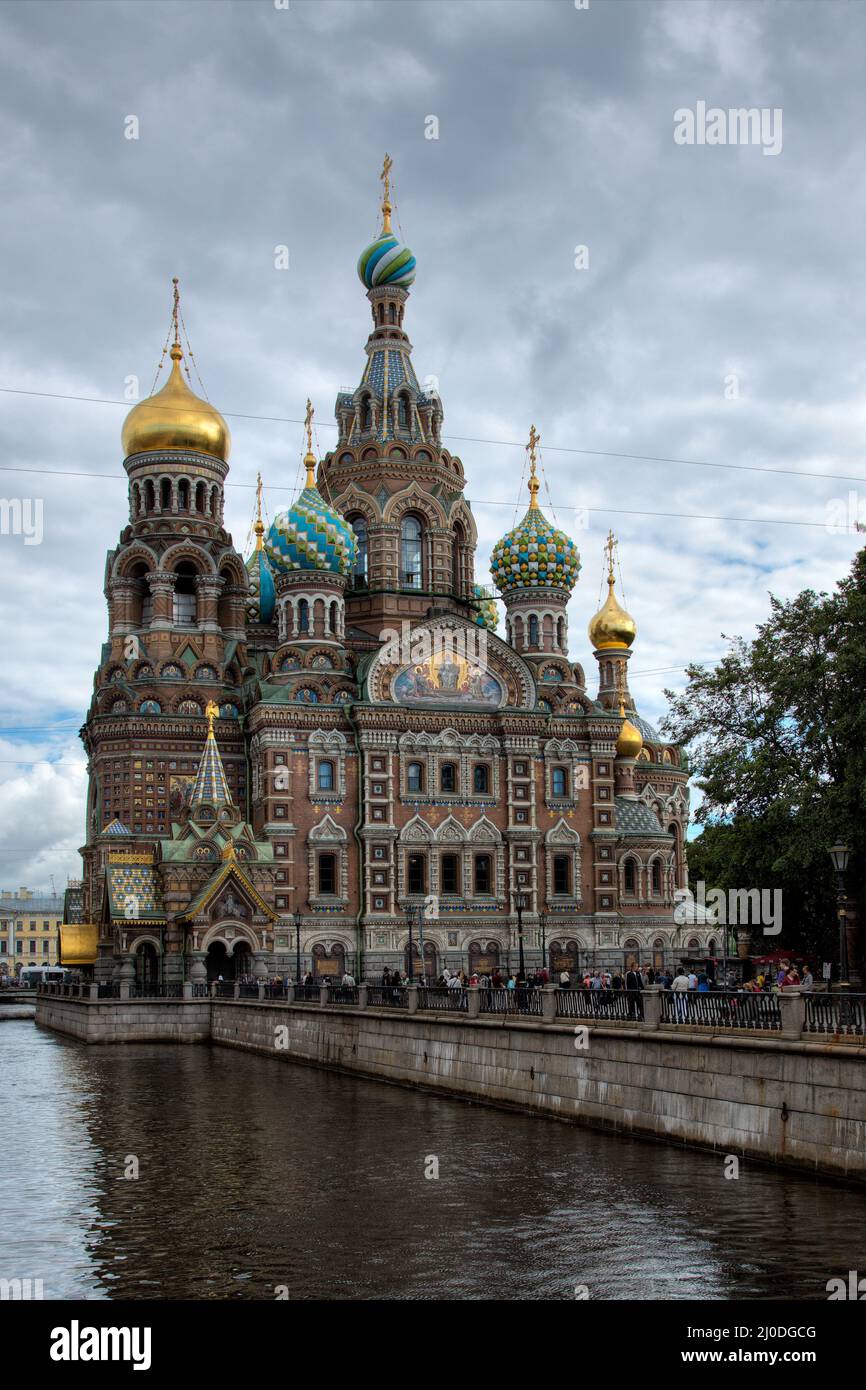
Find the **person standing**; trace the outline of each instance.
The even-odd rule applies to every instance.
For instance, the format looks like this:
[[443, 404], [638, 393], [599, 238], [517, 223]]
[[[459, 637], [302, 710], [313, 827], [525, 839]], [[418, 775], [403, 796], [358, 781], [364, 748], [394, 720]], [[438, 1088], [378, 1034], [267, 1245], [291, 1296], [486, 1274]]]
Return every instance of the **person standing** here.
[[636, 964], [632, 964], [626, 974], [625, 984], [628, 1019], [643, 1019], [642, 994], [644, 983], [643, 978]]
[[681, 965], [670, 989], [674, 992], [676, 1020], [678, 1022], [685, 1022], [687, 1017], [687, 994], [690, 988], [689, 978], [684, 969]]
[[812, 992], [814, 989], [814, 979], [809, 965], [805, 964], [804, 971], [800, 987], [803, 992]]

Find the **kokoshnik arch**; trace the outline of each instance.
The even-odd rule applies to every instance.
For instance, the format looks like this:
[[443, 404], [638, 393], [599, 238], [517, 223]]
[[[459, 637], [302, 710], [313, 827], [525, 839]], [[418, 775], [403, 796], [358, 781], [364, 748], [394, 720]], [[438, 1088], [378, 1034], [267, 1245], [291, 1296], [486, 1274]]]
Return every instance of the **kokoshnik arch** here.
[[[474, 576], [476, 532], [461, 461], [442, 444], [443, 401], [417, 380], [404, 318], [417, 263], [393, 233], [386, 160], [381, 233], [357, 263], [373, 317], [360, 384], [336, 398], [337, 445], [319, 461], [312, 451], [312, 407], [307, 408], [306, 487], [266, 530], [259, 495], [253, 552], [245, 563], [222, 524], [231, 432], [218, 411], [191, 389], [175, 293], [169, 379], [160, 391], [133, 407], [122, 429], [130, 515], [104, 570], [110, 623], [82, 736], [89, 756], [84, 921], [93, 925], [98, 979], [156, 975], [167, 981], [293, 970], [297, 912], [304, 966], [322, 975], [408, 964], [406, 909], [428, 904], [424, 934], [428, 968], [514, 962], [519, 901], [528, 960], [561, 969], [714, 950], [705, 926], [674, 924], [674, 892], [686, 884], [687, 770], [682, 757], [636, 712], [626, 674], [637, 627], [616, 596], [614, 537], [606, 545], [608, 596], [588, 628], [599, 677], [593, 694], [569, 653], [566, 609], [581, 568], [576, 546], [539, 508], [536, 429], [528, 442], [529, 505], [523, 520], [494, 546], [491, 573], [505, 610], [505, 641], [496, 634], [498, 606]], [[435, 656], [401, 663], [382, 633], [428, 627]]]

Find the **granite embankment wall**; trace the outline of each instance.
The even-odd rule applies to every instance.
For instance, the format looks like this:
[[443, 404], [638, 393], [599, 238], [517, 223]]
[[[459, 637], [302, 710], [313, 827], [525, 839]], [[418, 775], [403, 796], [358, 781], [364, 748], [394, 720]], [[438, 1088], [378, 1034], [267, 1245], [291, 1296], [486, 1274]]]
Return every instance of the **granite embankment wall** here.
[[621, 1131], [758, 1159], [811, 1172], [866, 1182], [866, 1048], [854, 1039], [823, 1041], [767, 1036], [732, 1036], [699, 1029], [589, 1023], [585, 1048], [578, 1048], [574, 1025], [519, 1017], [464, 1017], [435, 1013], [400, 1014], [390, 1010], [233, 1000], [101, 1002], [40, 997], [36, 1021], [89, 1042], [204, 1040], [282, 1060], [312, 1064], [594, 1127]]

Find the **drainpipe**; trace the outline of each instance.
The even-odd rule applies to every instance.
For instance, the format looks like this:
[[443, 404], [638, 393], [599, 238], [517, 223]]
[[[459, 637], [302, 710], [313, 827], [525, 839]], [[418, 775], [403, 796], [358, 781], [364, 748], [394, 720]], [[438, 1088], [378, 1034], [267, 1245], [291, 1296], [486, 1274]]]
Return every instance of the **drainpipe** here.
[[363, 790], [362, 781], [363, 753], [361, 748], [359, 731], [353, 715], [352, 707], [347, 703], [343, 709], [352, 729], [357, 757], [358, 775], [358, 817], [353, 828], [353, 832], [358, 849], [358, 911], [356, 915], [356, 938], [358, 945], [357, 979], [359, 984], [364, 979], [364, 946], [361, 920], [364, 902], [365, 874], [365, 843], [360, 834], [360, 829], [363, 823]]

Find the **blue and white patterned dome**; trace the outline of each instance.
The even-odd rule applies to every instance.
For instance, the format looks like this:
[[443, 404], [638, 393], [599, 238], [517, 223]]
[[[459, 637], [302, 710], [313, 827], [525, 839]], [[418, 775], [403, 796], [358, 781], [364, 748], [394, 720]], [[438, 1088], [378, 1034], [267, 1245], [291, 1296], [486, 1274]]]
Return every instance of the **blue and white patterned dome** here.
[[284, 573], [301, 570], [319, 570], [348, 576], [354, 567], [356, 546], [353, 530], [340, 515], [329, 507], [314, 485], [307, 484], [289, 511], [277, 515], [268, 532], [264, 547], [273, 572]]
[[272, 573], [264, 549], [256, 548], [246, 563], [246, 567], [252, 599], [250, 606], [256, 609], [260, 621], [268, 624], [273, 616], [275, 605], [275, 590]]
[[357, 267], [359, 278], [368, 289], [386, 285], [393, 285], [406, 288], [414, 282], [416, 263], [413, 253], [389, 231], [384, 233], [361, 253]]
[[577, 546], [568, 536], [554, 527], [538, 507], [530, 507], [520, 524], [496, 543], [491, 554], [491, 574], [497, 589], [502, 597], [524, 588], [549, 587], [572, 590], [577, 580], [581, 566]]

